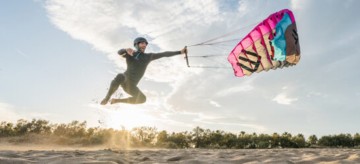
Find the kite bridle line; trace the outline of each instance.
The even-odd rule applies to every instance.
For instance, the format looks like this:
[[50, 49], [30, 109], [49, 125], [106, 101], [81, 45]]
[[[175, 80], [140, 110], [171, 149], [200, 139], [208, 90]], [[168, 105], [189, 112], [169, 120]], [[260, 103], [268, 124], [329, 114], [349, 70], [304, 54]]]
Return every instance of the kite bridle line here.
[[[251, 25], [248, 25], [222, 35], [216, 37], [202, 42], [188, 46], [185, 46], [185, 48], [189, 47], [202, 46], [208, 46], [217, 45], [221, 43], [229, 42], [239, 40], [241, 39], [232, 39], [220, 41], [218, 41], [217, 40], [227, 37], [240, 31], [245, 28], [253, 26], [253, 24], [249, 24]], [[227, 67], [209, 66], [190, 66], [188, 57], [200, 57], [207, 58], [205, 57], [221, 56], [219, 55], [211, 55], [193, 56], [188, 56], [187, 52], [187, 50], [185, 54], [185, 58], [187, 66], [187, 67], [196, 68], [230, 68], [232, 67]], [[213, 42], [216, 41], [217, 41], [217, 42]], [[255, 24], [257, 24], [256, 22]]]
[[[210, 66], [190, 66], [189, 61], [188, 57], [189, 58], [187, 51], [187, 46], [185, 46], [185, 57], [184, 57], [186, 61], [187, 67], [196, 68], [224, 68], [228, 69], [232, 67], [226, 67]], [[200, 57], [204, 58], [218, 56], [226, 56], [224, 55], [205, 55], [201, 56], [189, 56], [192, 57]]]

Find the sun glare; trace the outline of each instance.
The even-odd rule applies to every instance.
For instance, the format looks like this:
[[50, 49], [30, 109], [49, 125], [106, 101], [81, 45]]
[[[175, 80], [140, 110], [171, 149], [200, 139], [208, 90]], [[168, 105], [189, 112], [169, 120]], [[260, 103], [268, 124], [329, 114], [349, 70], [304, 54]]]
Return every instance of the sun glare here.
[[106, 112], [105, 116], [103, 119], [104, 123], [108, 128], [119, 129], [125, 128], [126, 129], [131, 129], [135, 127], [146, 126], [154, 126], [154, 122], [155, 118], [149, 114], [147, 112], [145, 109], [140, 109], [137, 107], [133, 105], [123, 105], [122, 108], [124, 109], [108, 109], [103, 111]]

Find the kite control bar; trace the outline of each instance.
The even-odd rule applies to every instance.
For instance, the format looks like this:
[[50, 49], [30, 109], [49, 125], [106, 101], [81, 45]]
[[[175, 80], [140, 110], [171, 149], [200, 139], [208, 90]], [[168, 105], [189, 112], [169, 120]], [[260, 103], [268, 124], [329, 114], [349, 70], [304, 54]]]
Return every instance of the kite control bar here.
[[185, 58], [187, 66], [188, 67], [190, 67], [187, 53], [187, 46], [185, 46]]

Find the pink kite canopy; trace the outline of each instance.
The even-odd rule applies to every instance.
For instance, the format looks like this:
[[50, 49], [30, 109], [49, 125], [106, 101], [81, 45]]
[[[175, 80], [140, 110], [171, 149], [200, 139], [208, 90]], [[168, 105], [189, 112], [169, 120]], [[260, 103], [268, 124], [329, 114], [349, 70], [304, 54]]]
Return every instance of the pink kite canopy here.
[[234, 70], [235, 76], [241, 77], [245, 75], [249, 76], [254, 72], [260, 72], [264, 70], [267, 71], [271, 69], [281, 68], [296, 65], [300, 59], [300, 47], [294, 14], [289, 9], [285, 9], [272, 14], [260, 23], [246, 36], [238, 43], [228, 56], [228, 60], [231, 64]]

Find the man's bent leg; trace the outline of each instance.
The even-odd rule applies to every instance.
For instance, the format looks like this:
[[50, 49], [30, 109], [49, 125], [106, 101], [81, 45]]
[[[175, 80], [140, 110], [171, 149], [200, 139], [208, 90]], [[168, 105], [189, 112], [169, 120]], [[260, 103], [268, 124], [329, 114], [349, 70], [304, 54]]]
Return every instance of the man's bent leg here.
[[111, 100], [111, 104], [118, 103], [122, 103], [137, 104], [141, 104], [146, 102], [146, 97], [140, 90], [137, 86], [133, 86], [130, 84], [126, 84], [128, 85], [122, 85], [123, 89], [130, 95], [132, 96], [132, 97], [121, 99], [113, 99]]
[[125, 76], [122, 74], [118, 74], [112, 81], [110, 85], [110, 87], [106, 96], [101, 102], [102, 105], [108, 104], [107, 103], [111, 97], [114, 92], [118, 89], [119, 85], [123, 84], [125, 80]]

